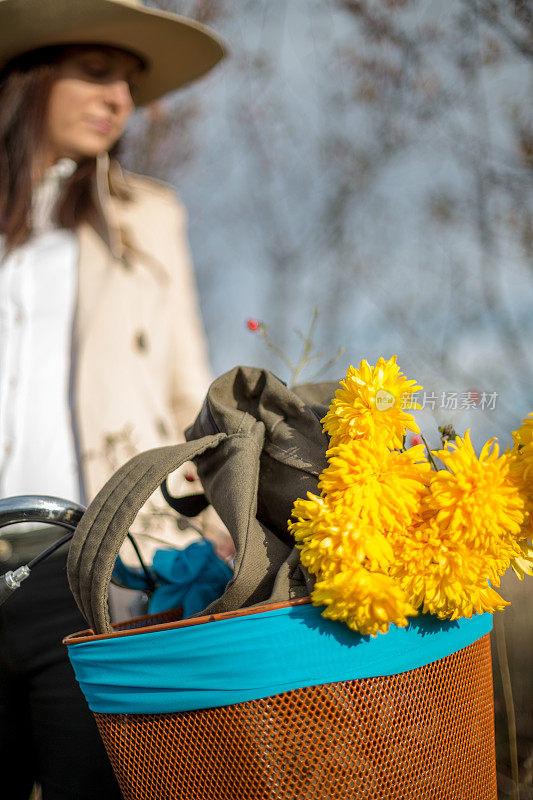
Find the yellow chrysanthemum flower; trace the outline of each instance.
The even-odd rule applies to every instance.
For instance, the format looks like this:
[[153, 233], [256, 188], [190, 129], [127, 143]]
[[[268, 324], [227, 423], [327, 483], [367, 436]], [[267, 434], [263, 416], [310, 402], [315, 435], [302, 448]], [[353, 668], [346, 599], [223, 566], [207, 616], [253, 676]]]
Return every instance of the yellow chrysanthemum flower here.
[[489, 440], [482, 449], [478, 459], [467, 430], [463, 438], [456, 437], [455, 444], [448, 443], [445, 449], [435, 452], [447, 468], [432, 474], [429, 486], [429, 506], [436, 511], [435, 521], [439, 528], [443, 540], [461, 542], [475, 552], [485, 553], [496, 559], [507, 559], [516, 551], [524, 516], [524, 503], [517, 492], [509, 473], [511, 462], [508, 454], [499, 455], [499, 449], [494, 439]]
[[428, 612], [443, 618], [454, 619], [504, 608], [506, 603], [492, 587], [499, 586], [500, 578], [516, 558], [523, 567], [527, 556], [519, 543], [523, 512], [523, 503], [510, 476], [511, 462], [507, 453], [501, 456], [493, 440], [488, 441], [477, 458], [467, 430], [464, 439], [457, 437], [455, 443], [436, 453], [448, 469], [431, 473], [428, 495], [424, 498], [418, 523], [406, 531], [396, 547], [396, 559], [389, 573], [399, 580], [410, 602]]
[[[522, 422], [521, 428], [513, 432], [514, 447], [509, 452], [511, 476], [524, 502], [524, 520], [522, 528], [522, 538], [533, 537], [533, 411]], [[525, 571], [523, 565], [519, 568], [521, 572]]]
[[487, 573], [491, 571], [491, 561], [459, 542], [444, 542], [440, 537], [440, 532], [434, 518], [428, 524], [424, 524], [404, 537], [403, 541], [397, 545], [395, 561], [389, 573], [399, 582], [412, 605], [426, 613], [434, 614], [442, 619], [455, 619], [503, 609], [507, 604], [489, 584]]
[[427, 492], [426, 486], [429, 480], [430, 465], [425, 456], [423, 445], [418, 445], [404, 452], [391, 451], [381, 443], [360, 439], [328, 449], [328, 466], [320, 477], [319, 488], [333, 502], [338, 502], [348, 506], [359, 521], [359, 525], [388, 534], [402, 531], [412, 523], [413, 515], [417, 512], [422, 498]]
[[[326, 432], [331, 436], [333, 445], [356, 439], [366, 438], [374, 440], [379, 437], [387, 445], [393, 448], [401, 448], [406, 429], [419, 434], [419, 429], [412, 416], [403, 410], [402, 404], [412, 393], [422, 388], [413, 380], [408, 380], [400, 370], [394, 356], [386, 362], [382, 357], [373, 368], [364, 360], [360, 362], [359, 369], [350, 366], [345, 379], [341, 382], [327, 414], [322, 420]], [[419, 404], [411, 403], [410, 407], [419, 408]]]
[[289, 528], [299, 546], [301, 562], [311, 574], [321, 577], [329, 576], [339, 571], [342, 567], [355, 570], [362, 566], [380, 571], [387, 569], [394, 559], [394, 555], [391, 545], [380, 531], [361, 524], [359, 517], [351, 507], [327, 497], [321, 497], [308, 493], [308, 500], [297, 500], [293, 509], [294, 522], [289, 522]]
[[407, 616], [414, 616], [418, 613], [407, 600], [405, 594], [399, 585], [388, 576], [361, 568], [353, 570], [343, 570], [316, 583], [312, 595], [313, 604], [326, 607], [322, 613], [324, 617], [344, 622], [352, 629], [364, 635], [375, 636], [378, 632], [387, 633], [390, 623], [404, 628], [408, 623]]
[[365, 560], [381, 571], [392, 561], [393, 551], [387, 538], [400, 533], [411, 523], [426, 489], [430, 468], [420, 445], [403, 453], [390, 451], [382, 445], [375, 445], [365, 440], [357, 440], [328, 450], [329, 465], [320, 477], [321, 498], [308, 493], [308, 500], [298, 500], [293, 509], [294, 522], [289, 522], [289, 529], [302, 547], [301, 561], [314, 574], [327, 574], [338, 565], [340, 558], [347, 567], [356, 566]]
[[522, 580], [525, 575], [533, 576], [533, 547], [525, 538], [518, 543], [521, 551], [521, 555], [511, 559], [511, 567], [519, 579]]
[[533, 445], [533, 412], [531, 412], [527, 417], [523, 419], [520, 428], [512, 433], [513, 439], [515, 444], [520, 446]]
[[533, 443], [525, 446], [519, 447], [515, 446], [509, 453], [510, 465], [510, 474], [513, 482], [524, 504], [524, 517], [521, 532], [521, 539], [533, 538]]

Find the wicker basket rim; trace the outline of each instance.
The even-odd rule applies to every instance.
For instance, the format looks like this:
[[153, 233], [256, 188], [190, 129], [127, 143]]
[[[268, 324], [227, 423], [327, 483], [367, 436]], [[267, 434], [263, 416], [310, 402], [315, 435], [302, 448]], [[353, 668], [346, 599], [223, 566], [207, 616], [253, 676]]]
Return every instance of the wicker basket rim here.
[[[75, 632], [63, 638], [62, 643], [68, 646], [101, 640], [118, 638], [179, 628], [183, 628], [215, 622], [233, 618], [257, 614], [284, 608], [308, 604], [312, 601], [309, 596], [288, 601], [273, 603], [209, 615], [153, 625], [148, 624], [144, 626], [132, 627], [125, 630], [120, 630], [120, 626], [126, 622], [113, 623], [115, 629], [112, 633], [96, 634], [90, 629]], [[156, 615], [146, 615], [127, 621], [129, 624], [147, 622]]]

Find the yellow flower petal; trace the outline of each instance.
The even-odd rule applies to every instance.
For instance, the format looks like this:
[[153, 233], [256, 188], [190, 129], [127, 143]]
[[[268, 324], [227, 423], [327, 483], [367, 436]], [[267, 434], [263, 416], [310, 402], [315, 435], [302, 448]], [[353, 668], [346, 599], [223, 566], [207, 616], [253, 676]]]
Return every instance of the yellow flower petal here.
[[330, 577], [317, 582], [312, 595], [313, 604], [319, 606], [326, 605], [323, 616], [332, 619], [342, 621], [352, 629], [364, 635], [375, 636], [378, 632], [386, 634], [391, 623], [404, 628], [408, 623], [407, 617], [416, 615], [417, 611], [407, 602], [405, 594], [397, 583], [387, 576], [379, 573], [372, 573], [360, 567], [355, 570], [344, 570]]

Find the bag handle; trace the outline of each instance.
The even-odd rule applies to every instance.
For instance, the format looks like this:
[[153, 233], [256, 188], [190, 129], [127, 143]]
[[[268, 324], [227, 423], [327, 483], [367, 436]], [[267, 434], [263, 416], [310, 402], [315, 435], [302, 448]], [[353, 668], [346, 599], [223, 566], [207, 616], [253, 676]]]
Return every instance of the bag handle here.
[[160, 488], [163, 496], [168, 505], [180, 515], [190, 518], [197, 516], [209, 506], [209, 502], [203, 492], [179, 497], [174, 496], [170, 493], [166, 478], [162, 483]]
[[107, 633], [112, 631], [109, 613], [109, 586], [114, 565], [125, 538], [139, 511], [152, 494], [169, 474], [207, 450], [215, 448], [228, 436], [224, 433], [217, 433], [194, 441], [149, 450], [138, 455], [122, 466], [103, 487], [88, 508], [77, 527], [70, 546], [67, 564], [68, 577], [71, 590], [81, 612], [95, 633]]

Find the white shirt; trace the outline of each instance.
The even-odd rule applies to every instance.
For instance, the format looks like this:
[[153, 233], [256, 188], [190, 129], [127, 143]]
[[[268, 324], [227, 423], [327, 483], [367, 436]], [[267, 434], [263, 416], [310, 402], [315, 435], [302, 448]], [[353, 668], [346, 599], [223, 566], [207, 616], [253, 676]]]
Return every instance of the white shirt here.
[[74, 163], [64, 158], [48, 171], [35, 192], [33, 211], [34, 233], [24, 245], [16, 248], [0, 261], [0, 497], [22, 494], [45, 494], [82, 502], [70, 400], [72, 337], [77, 291], [78, 242], [75, 232], [54, 228], [51, 222], [51, 213], [63, 180], [76, 168]]

